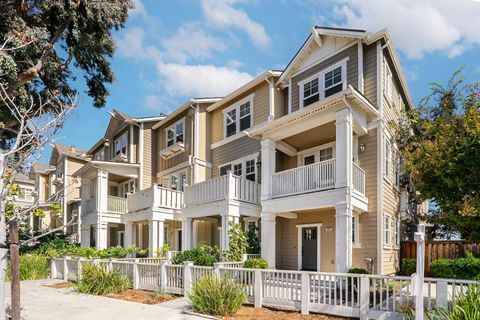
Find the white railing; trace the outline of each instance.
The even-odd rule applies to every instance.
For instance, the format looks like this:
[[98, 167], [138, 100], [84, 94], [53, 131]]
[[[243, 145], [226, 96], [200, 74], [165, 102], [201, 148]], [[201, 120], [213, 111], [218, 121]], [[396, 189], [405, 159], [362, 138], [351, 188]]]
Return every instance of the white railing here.
[[365, 171], [359, 167], [356, 163], [353, 163], [352, 171], [353, 187], [354, 189], [358, 191], [362, 194], [365, 195]]
[[328, 160], [296, 168], [275, 173], [272, 176], [272, 197], [278, 197], [331, 189], [335, 187], [335, 159]]
[[135, 212], [144, 209], [155, 207], [159, 207], [180, 210], [183, 205], [183, 192], [154, 185], [146, 190], [138, 191], [134, 193], [127, 196], [127, 200], [128, 212]]
[[228, 199], [236, 200], [248, 203], [259, 205], [260, 203], [260, 184], [238, 176], [233, 175], [230, 171], [226, 175], [198, 183], [185, 187], [185, 206], [190, 206]]
[[[400, 312], [413, 304], [415, 300], [413, 289], [413, 277], [334, 273], [253, 269], [225, 267], [219, 262], [212, 267], [195, 266], [190, 262], [186, 262], [182, 265], [171, 265], [165, 260], [159, 264], [141, 262], [137, 259], [130, 261], [99, 259], [67, 258], [51, 260], [51, 278], [76, 281], [80, 279], [82, 266], [86, 263], [98, 264], [109, 270], [117, 271], [130, 280], [131, 288], [188, 295], [192, 286], [201, 276], [212, 275], [231, 280], [241, 285], [245, 290], [249, 301], [257, 307], [265, 306], [278, 307], [288, 307], [300, 310], [304, 313], [316, 312], [346, 317], [356, 317], [362, 319], [379, 319], [392, 316], [400, 316]], [[446, 307], [457, 298], [479, 282], [464, 280], [425, 278], [423, 283], [425, 307], [431, 309], [438, 307]]]
[[242, 262], [244, 262], [248, 260], [249, 259], [254, 259], [261, 258], [261, 255], [259, 254], [242, 254]]
[[96, 209], [96, 200], [95, 198], [91, 198], [86, 201], [86, 214], [94, 213]]
[[113, 196], [107, 196], [107, 209], [109, 212], [120, 213], [126, 213], [127, 205], [126, 198]]

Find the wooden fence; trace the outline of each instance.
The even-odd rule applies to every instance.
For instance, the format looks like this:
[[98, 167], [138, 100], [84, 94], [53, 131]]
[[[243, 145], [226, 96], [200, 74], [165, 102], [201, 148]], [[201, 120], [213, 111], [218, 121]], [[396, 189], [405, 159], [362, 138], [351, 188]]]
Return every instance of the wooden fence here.
[[[425, 241], [425, 272], [430, 273], [430, 266], [432, 261], [443, 258], [446, 259], [454, 259], [464, 257], [467, 252], [471, 252], [476, 257], [480, 257], [480, 243], [475, 243], [463, 241]], [[403, 241], [401, 249], [401, 258], [416, 258], [417, 254], [416, 249], [416, 241]]]

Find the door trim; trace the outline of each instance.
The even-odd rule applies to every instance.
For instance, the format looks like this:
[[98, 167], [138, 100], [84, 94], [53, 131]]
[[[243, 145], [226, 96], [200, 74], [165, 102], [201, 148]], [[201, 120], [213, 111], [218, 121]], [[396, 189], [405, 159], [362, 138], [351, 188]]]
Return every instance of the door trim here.
[[309, 228], [316, 227], [317, 229], [317, 272], [321, 271], [320, 270], [321, 254], [320, 246], [321, 230], [322, 223], [317, 223], [315, 224], [302, 224], [296, 225], [297, 229], [297, 262], [297, 266], [298, 270], [302, 270], [302, 239], [303, 241], [302, 234], [302, 229], [305, 228]]

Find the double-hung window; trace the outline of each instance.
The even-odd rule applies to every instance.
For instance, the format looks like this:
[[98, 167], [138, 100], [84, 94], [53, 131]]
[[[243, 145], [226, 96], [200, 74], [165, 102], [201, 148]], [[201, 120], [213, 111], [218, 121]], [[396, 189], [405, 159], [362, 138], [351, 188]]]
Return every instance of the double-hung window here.
[[342, 69], [341, 65], [338, 67], [325, 73], [324, 76], [324, 96], [325, 98], [339, 92], [343, 90]]
[[63, 178], [63, 164], [58, 164], [56, 168], [55, 175], [56, 173], [56, 178], [61, 179]]
[[319, 86], [319, 78], [315, 78], [303, 84], [303, 105], [306, 106], [315, 102], [319, 101], [320, 97]]
[[389, 178], [391, 178], [392, 168], [392, 148], [391, 143], [388, 138], [389, 137], [385, 137], [385, 151], [384, 174]]
[[166, 129], [166, 136], [167, 142], [166, 140], [167, 147], [169, 147], [175, 144], [175, 143], [184, 142], [184, 137], [185, 123], [183, 118], [182, 120], [181, 120], [170, 127]]
[[245, 161], [245, 178], [251, 181], [255, 181], [256, 179], [256, 168], [255, 161], [256, 160], [253, 159]]
[[391, 245], [392, 232], [391, 227], [392, 227], [391, 220], [392, 222], [391, 217], [389, 214], [385, 214], [384, 217], [384, 245], [389, 246]]
[[229, 137], [249, 128], [252, 126], [252, 111], [253, 97], [248, 97], [235, 105], [229, 108], [224, 111], [224, 132], [225, 138]]
[[219, 168], [220, 176], [226, 175], [231, 170], [234, 175], [242, 177], [251, 181], [256, 181], [256, 161], [254, 156], [247, 158], [238, 160], [234, 162], [220, 166]]
[[390, 101], [392, 101], [393, 93], [393, 84], [392, 73], [390, 68], [386, 59], [383, 60], [384, 70], [384, 87], [383, 89], [386, 96], [389, 100]]
[[398, 154], [395, 154], [394, 161], [394, 172], [395, 186], [398, 188], [400, 188], [401, 180], [400, 182], [401, 176], [401, 169], [400, 158]]
[[127, 155], [127, 132], [126, 132], [123, 134], [115, 140], [114, 144], [115, 148], [115, 156], [117, 156], [121, 154], [126, 155]]

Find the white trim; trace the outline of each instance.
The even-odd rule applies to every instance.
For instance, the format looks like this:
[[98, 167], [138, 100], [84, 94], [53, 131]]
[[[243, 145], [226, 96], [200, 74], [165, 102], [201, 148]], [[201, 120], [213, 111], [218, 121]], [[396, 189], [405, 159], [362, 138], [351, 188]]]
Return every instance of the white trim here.
[[170, 173], [180, 170], [189, 166], [190, 165], [189, 161], [185, 161], [185, 162], [179, 164], [175, 166], [162, 171], [157, 173], [156, 176], [157, 177], [161, 177]]
[[358, 213], [352, 213], [352, 218], [355, 219], [355, 241], [352, 241], [352, 248], [357, 248], [355, 249], [362, 248], [360, 240], [360, 227], [359, 223], [360, 221], [360, 217]]
[[[383, 230], [382, 230], [384, 235], [383, 248], [389, 249], [392, 248], [392, 225], [393, 219], [392, 221], [392, 216], [390, 213], [384, 212], [383, 217]], [[387, 244], [387, 239], [385, 238], [387, 229], [386, 220], [387, 217], [389, 219], [388, 224], [389, 237], [389, 241]]]
[[321, 264], [321, 231], [322, 223], [316, 223], [312, 224], [300, 224], [296, 225], [297, 231], [297, 264], [298, 270], [302, 270], [302, 262], [303, 264], [302, 257], [302, 239], [303, 241], [302, 233], [302, 229], [304, 228], [308, 228], [317, 227], [317, 272], [320, 272]]
[[258, 182], [260, 177], [259, 178], [259, 173], [257, 167], [257, 166], [259, 154], [258, 152], [233, 160], [233, 161], [221, 164], [217, 167], [218, 169], [219, 175], [220, 177], [220, 168], [225, 166], [230, 165], [232, 173], [234, 172], [233, 170], [233, 166], [238, 164], [242, 164], [242, 177], [246, 179], [246, 162], [249, 161], [254, 160], [255, 176], [255, 182]]
[[[196, 160], [199, 156], [199, 143], [200, 145], [199, 136], [200, 129], [199, 126], [199, 110], [200, 106], [197, 104], [195, 108], [194, 117], [194, 131], [193, 129], [194, 135], [193, 156]], [[193, 172], [192, 175], [192, 179], [193, 183], [197, 183], [198, 181], [198, 173], [194, 165], [192, 168]]]
[[[250, 112], [249, 114], [250, 120], [250, 124], [249, 128], [244, 129], [246, 130], [252, 128], [254, 125], [253, 121], [254, 119], [253, 115], [254, 111], [254, 99], [255, 93], [253, 93], [248, 96], [242, 99], [237, 101], [233, 104], [223, 110], [223, 139], [226, 139], [239, 133], [244, 131], [240, 129], [240, 122], [241, 118], [240, 113], [240, 106], [245, 105], [243, 104], [249, 103]], [[227, 137], [227, 131], [226, 114], [233, 110], [236, 110], [236, 117], [235, 121], [236, 129], [236, 133], [232, 135]]]
[[132, 123], [129, 127], [129, 138], [127, 143], [128, 145], [129, 154], [128, 155], [129, 161], [130, 163], [134, 163], [134, 134], [133, 125]]
[[140, 164], [139, 173], [139, 185], [138, 189], [143, 191], [144, 187], [143, 188], [144, 177], [143, 168], [144, 168], [143, 164], [144, 148], [144, 125], [143, 121], [140, 125], [139, 134], [139, 140], [138, 153], [139, 157], [138, 162]]
[[[173, 145], [180, 142], [185, 144], [186, 137], [185, 116], [174, 123], [164, 129], [165, 135], [165, 148], [163, 149], [167, 149], [169, 147], [168, 144], [169, 139], [168, 138], [168, 131], [172, 129], [174, 130]], [[183, 127], [182, 137], [183, 135], [182, 141], [177, 141], [177, 130], [176, 132], [177, 127], [181, 122]]]
[[[383, 223], [384, 219], [382, 214], [377, 214], [377, 247], [376, 251], [377, 255], [377, 259], [376, 274], [383, 274], [383, 239], [384, 235], [383, 228]], [[383, 199], [383, 166], [377, 164], [377, 212], [383, 212], [383, 206], [384, 208]], [[384, 126], [383, 119], [377, 122], [377, 163], [378, 164], [382, 164], [383, 154], [384, 150], [383, 141], [384, 136], [383, 131]]]
[[364, 68], [363, 55], [363, 43], [360, 39], [358, 42], [358, 54], [357, 52], [358, 58], [358, 89], [363, 95], [364, 91], [364, 73], [363, 66]]
[[244, 130], [233, 135], [211, 144], [211, 149], [213, 149], [217, 148], [234, 141], [246, 136], [248, 136], [247, 135]]
[[288, 87], [288, 114], [292, 113], [292, 81], [290, 77]]
[[332, 158], [334, 159], [336, 156], [336, 143], [337, 142], [334, 141], [327, 143], [307, 149], [298, 152], [297, 155], [297, 167], [304, 166], [304, 158], [311, 155], [314, 155], [315, 157], [314, 161], [319, 163], [320, 159], [320, 150], [329, 149], [327, 148], [332, 148]]
[[377, 74], [376, 78], [377, 84], [377, 108], [379, 111], [379, 117], [381, 118], [383, 115], [383, 106], [382, 108], [383, 102], [382, 104], [383, 96], [382, 82], [383, 84], [382, 75], [382, 56], [383, 58], [382, 51], [382, 47], [380, 42], [377, 42], [376, 52], [377, 58], [376, 62], [377, 66]]
[[347, 63], [349, 60], [348, 56], [334, 64], [327, 67], [323, 69], [317, 73], [309, 77], [298, 82], [299, 90], [299, 108], [305, 108], [304, 101], [304, 91], [303, 87], [306, 83], [318, 78], [318, 87], [319, 101], [325, 99], [325, 90], [326, 92], [325, 83], [325, 79], [324, 77], [326, 73], [330, 72], [339, 67], [341, 67], [342, 91], [346, 90], [347, 86]]

